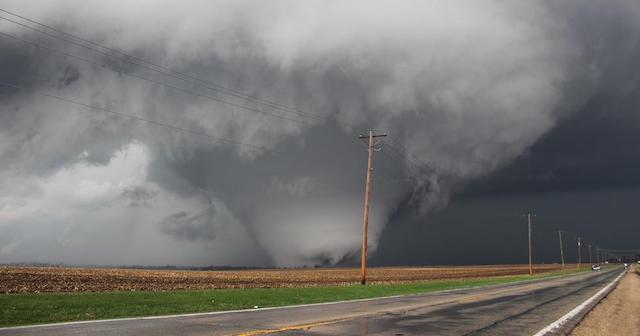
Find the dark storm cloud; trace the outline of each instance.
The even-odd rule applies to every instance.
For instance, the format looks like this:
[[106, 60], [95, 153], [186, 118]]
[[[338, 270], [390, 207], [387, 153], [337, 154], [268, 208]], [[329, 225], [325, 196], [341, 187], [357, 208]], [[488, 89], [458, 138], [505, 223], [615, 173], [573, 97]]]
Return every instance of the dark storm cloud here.
[[557, 192], [564, 191], [621, 188], [637, 188], [640, 184], [640, 131], [640, 72], [633, 70], [640, 68], [640, 3], [616, 1], [606, 3], [592, 2], [588, 5], [574, 6], [561, 2], [556, 5], [557, 9], [566, 15], [573, 35], [585, 46], [584, 53], [598, 73], [598, 80], [588, 98], [580, 108], [551, 130], [509, 167], [469, 186], [466, 194], [502, 193]]
[[640, 188], [622, 190], [600, 190], [529, 194], [491, 195], [454, 199], [448, 207], [437, 213], [433, 213], [428, 216], [417, 216], [415, 210], [405, 208], [394, 215], [382, 234], [378, 252], [373, 258], [372, 263], [378, 265], [416, 265], [526, 263], [528, 256], [526, 212], [535, 211], [532, 228], [533, 262], [538, 263], [560, 263], [560, 254], [557, 230], [563, 230], [565, 258], [567, 262], [576, 262], [578, 257], [576, 237], [582, 237], [585, 243], [582, 249], [583, 262], [589, 262], [587, 245], [591, 244], [595, 261], [595, 247], [615, 249], [620, 248], [632, 249], [638, 247], [637, 234], [637, 200], [640, 195]]
[[[32, 229], [60, 230], [55, 256], [63, 260], [99, 235], [122, 246], [102, 246], [100, 256], [116, 250], [119, 263], [146, 262], [166, 264], [166, 259], [201, 263], [243, 263], [293, 265], [341, 261], [357, 253], [360, 230], [365, 151], [355, 139], [358, 132], [371, 127], [384, 130], [404, 144], [407, 152], [430, 164], [428, 176], [410, 176], [414, 159], [393, 152], [390, 142], [377, 157], [371, 231], [373, 248], [382, 234], [385, 253], [400, 246], [385, 237], [396, 221], [428, 226], [423, 220], [429, 209], [441, 207], [471, 179], [479, 179], [505, 167], [556, 126], [580, 118], [581, 107], [589, 105], [607, 81], [598, 46], [584, 30], [583, 13], [561, 2], [387, 2], [344, 1], [330, 6], [321, 1], [276, 3], [245, 1], [194, 2], [194, 6], [136, 4], [123, 11], [119, 2], [95, 3], [67, 0], [39, 6], [8, 1], [19, 12], [72, 32], [217, 83], [314, 113], [321, 122], [296, 123], [255, 114], [128, 77], [132, 73], [247, 105], [252, 104], [154, 73], [140, 66], [124, 63], [62, 43], [49, 40], [2, 22], [7, 32], [88, 56], [92, 65], [16, 44], [7, 44], [6, 62], [17, 70], [2, 72], [4, 80], [107, 108], [130, 113], [235, 141], [263, 146], [262, 150], [235, 145], [228, 146], [103, 115], [3, 88], [0, 134], [0, 188], [6, 192], [0, 207], [0, 230], [13, 236], [5, 255], [18, 259], [39, 254], [16, 254], [16, 243], [35, 247], [27, 232], [15, 233], [15, 228], [27, 221]], [[62, 224], [83, 217], [86, 210], [107, 212], [120, 226]], [[61, 216], [50, 229], [35, 219], [43, 206]], [[557, 180], [560, 172], [546, 169], [535, 177], [541, 182]], [[19, 196], [15, 187], [28, 180], [33, 187], [20, 187], [20, 196], [39, 189], [40, 198]], [[611, 5], [618, 11], [629, 11], [629, 4], [621, 1]], [[614, 16], [607, 24], [615, 28], [622, 19]], [[123, 208], [112, 200], [130, 198]], [[166, 245], [182, 248], [178, 257]], [[144, 236], [149, 246], [133, 244]], [[140, 202], [144, 207], [126, 206]]]
[[640, 186], [640, 152], [636, 144], [640, 142], [640, 117], [637, 112], [640, 101], [640, 92], [634, 96], [622, 97], [616, 94], [608, 96], [605, 103], [598, 98], [592, 99], [581, 112], [550, 132], [511, 166], [485, 179], [476, 182], [469, 186], [465, 194], [486, 194], [545, 192], [560, 192], [564, 191], [621, 188], [635, 188]]
[[159, 224], [162, 231], [179, 239], [191, 240], [191, 241], [200, 239], [207, 240], [211, 240], [215, 239], [216, 235], [213, 219], [216, 214], [215, 208], [213, 205], [203, 213], [189, 214], [183, 211], [165, 217]]
[[[28, 94], [6, 86], [0, 86], [0, 95], [5, 97], [4, 108], [0, 110], [0, 131], [5, 135], [6, 149], [2, 152], [3, 160], [0, 160], [0, 167], [7, 169], [11, 168], [27, 174], [46, 175], [81, 159], [97, 164], [106, 164], [116, 150], [133, 140], [126, 130], [132, 125], [121, 120], [111, 120], [71, 107], [62, 108], [51, 101], [39, 100]], [[30, 48], [9, 39], [0, 39], [1, 81], [33, 88], [53, 87], [63, 89], [71, 86], [80, 79], [80, 74], [87, 69], [78, 64], [71, 63], [65, 58], [45, 53], [38, 49]], [[26, 100], [29, 104], [20, 104]]]
[[[28, 72], [29, 64], [29, 57], [25, 57], [25, 50], [22, 48], [17, 48], [12, 42], [4, 40], [0, 40], [0, 48], [4, 51], [0, 55], [0, 61], [3, 65], [0, 69], [0, 75], [3, 78], [9, 78], [20, 82], [20, 79]], [[2, 90], [2, 94], [6, 94], [6, 90]]]
[[126, 202], [128, 202], [129, 206], [148, 206], [151, 199], [157, 195], [157, 193], [142, 186], [128, 186], [122, 190], [120, 195], [120, 199]]
[[440, 213], [424, 216], [405, 203], [393, 216], [383, 235], [375, 261], [380, 264], [397, 264], [400, 259], [408, 264], [489, 263], [523, 263], [527, 258], [525, 222], [521, 215], [529, 211], [537, 212], [534, 229], [534, 262], [559, 262], [556, 229], [565, 230], [565, 247], [571, 261], [577, 260], [575, 237], [580, 235], [588, 242], [605, 247], [633, 248], [637, 246], [636, 236], [627, 234], [635, 229], [636, 208], [632, 200], [636, 198], [640, 184], [640, 106], [640, 72], [636, 71], [640, 66], [640, 3], [629, 1], [597, 2], [572, 2], [560, 1], [552, 4], [553, 10], [563, 15], [574, 39], [582, 44], [584, 55], [598, 78], [585, 94], [587, 98], [512, 164], [485, 177], [472, 181], [454, 199], [451, 205]]
[[[357, 225], [348, 226], [350, 222], [359, 222], [361, 215], [362, 174], [366, 169], [366, 148], [354, 140], [355, 134], [345, 134], [335, 126], [310, 128], [305, 135], [304, 141], [294, 138], [284, 142], [268, 156], [255, 160], [238, 160], [237, 154], [228, 149], [204, 147], [198, 149], [187, 158], [172, 158], [157, 155], [152, 162], [149, 178], [163, 187], [188, 195], [206, 190], [229, 207], [239, 218], [256, 245], [285, 260], [295, 260], [311, 263], [321, 263], [325, 260], [339, 260], [352, 249], [351, 242], [361, 234]], [[372, 197], [378, 202], [394, 203], [399, 194], [411, 189], [406, 182], [397, 179], [404, 173], [391, 158], [381, 155], [376, 160], [376, 188]], [[210, 226], [197, 225], [189, 228], [190, 235], [208, 237]], [[372, 220], [372, 234], [377, 233], [382, 223], [378, 220]], [[334, 245], [333, 251], [325, 251], [326, 245]], [[176, 225], [175, 235], [180, 234], [180, 227]], [[379, 218], [384, 217], [382, 213], [374, 210]], [[310, 242], [308, 235], [313, 237]]]

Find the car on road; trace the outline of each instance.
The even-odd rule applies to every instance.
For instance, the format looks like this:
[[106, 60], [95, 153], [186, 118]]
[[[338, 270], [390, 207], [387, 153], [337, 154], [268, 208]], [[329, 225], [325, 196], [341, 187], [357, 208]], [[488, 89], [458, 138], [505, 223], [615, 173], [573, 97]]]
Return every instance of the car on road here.
[[593, 264], [595, 265], [592, 265], [591, 269], [594, 271], [600, 271], [601, 269], [600, 265], [599, 265]]

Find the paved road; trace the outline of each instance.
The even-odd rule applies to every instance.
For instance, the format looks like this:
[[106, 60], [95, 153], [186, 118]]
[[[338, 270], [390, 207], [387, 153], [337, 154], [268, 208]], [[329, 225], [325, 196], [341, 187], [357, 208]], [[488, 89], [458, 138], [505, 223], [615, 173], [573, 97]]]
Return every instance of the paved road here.
[[0, 335], [188, 335], [266, 335], [270, 334], [287, 335], [393, 335], [397, 336], [414, 335], [531, 335], [555, 320], [592, 295], [611, 281], [620, 273], [620, 269], [594, 273], [587, 273], [532, 282], [400, 297], [273, 309], [149, 319], [135, 319], [12, 329], [0, 329]]

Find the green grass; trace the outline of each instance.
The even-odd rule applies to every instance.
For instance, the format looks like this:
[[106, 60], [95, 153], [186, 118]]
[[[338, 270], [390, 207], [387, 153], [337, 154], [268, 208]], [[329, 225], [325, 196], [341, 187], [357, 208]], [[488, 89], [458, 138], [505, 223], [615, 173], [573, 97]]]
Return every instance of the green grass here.
[[229, 289], [181, 291], [133, 292], [42, 293], [28, 294], [0, 294], [0, 327], [58, 322], [145, 316], [186, 313], [220, 311], [253, 308], [254, 306], [269, 307], [348, 300], [418, 293], [501, 284], [577, 272], [577, 270], [565, 270], [567, 271], [539, 274], [532, 277], [525, 275], [474, 279], [418, 282], [405, 284], [391, 284], [362, 286], [358, 285], [325, 287], [298, 288], [242, 289]]

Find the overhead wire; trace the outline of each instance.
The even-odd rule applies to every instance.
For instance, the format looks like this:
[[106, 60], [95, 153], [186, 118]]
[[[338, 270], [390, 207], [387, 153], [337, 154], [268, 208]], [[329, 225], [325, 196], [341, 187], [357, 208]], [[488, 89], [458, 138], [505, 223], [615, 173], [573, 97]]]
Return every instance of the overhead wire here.
[[[390, 152], [385, 150], [386, 147], [381, 147], [379, 152], [384, 156], [389, 159], [394, 160], [401, 160], [403, 159], [396, 154], [394, 155], [390, 154]], [[406, 179], [405, 178], [401, 178], [393, 177], [389, 174], [387, 174], [387, 172], [384, 168], [379, 176], [383, 177], [385, 181], [397, 181], [401, 180], [406, 181]], [[361, 141], [360, 143], [365, 151], [368, 149], [368, 144], [364, 142]]]
[[194, 92], [174, 85], [161, 82], [132, 73], [121, 70], [123, 69], [118, 70], [104, 64], [93, 61], [83, 57], [72, 54], [32, 41], [27, 40], [14, 35], [3, 32], [0, 32], [0, 37], [4, 37], [48, 51], [60, 55], [80, 61], [109, 70], [119, 74], [169, 88], [175, 90], [197, 97], [204, 98], [233, 107], [241, 108], [245, 110], [301, 124], [308, 124], [308, 121], [288, 117], [264, 111], [221, 99], [216, 97]]
[[[208, 99], [234, 107], [268, 116], [303, 124], [309, 122], [326, 121], [325, 117], [302, 111], [292, 107], [262, 98], [248, 95], [238, 90], [207, 81], [202, 79], [141, 58], [127, 53], [121, 50], [106, 46], [8, 10], [0, 8], [0, 12], [7, 14], [48, 30], [48, 31], [2, 16], [1, 19], [52, 38], [81, 47], [102, 56], [135, 65], [162, 75], [205, 88], [215, 92], [228, 95], [245, 101], [263, 105], [282, 112], [297, 115], [294, 118], [272, 113], [208, 95], [194, 92], [188, 89], [141, 76], [121, 69], [117, 70], [109, 66], [32, 41], [26, 40], [11, 34], [0, 32], [0, 35], [54, 53], [113, 71], [119, 74], [146, 81], [153, 84], [162, 86], [194, 96]], [[436, 173], [430, 166], [409, 152], [404, 145], [390, 136], [389, 156], [404, 160], [406, 169], [414, 178], [425, 174], [425, 168], [430, 175]], [[89, 108], [106, 110], [98, 107], [76, 102], [69, 99], [40, 92], [37, 94], [81, 105]], [[140, 121], [146, 121], [160, 125], [161, 123], [135, 116], [126, 115]], [[192, 131], [169, 125], [163, 126], [191, 133]], [[31, 90], [13, 85], [12, 87], [25, 91]], [[222, 140], [229, 142], [227, 138]], [[117, 53], [120, 57], [113, 55]], [[4, 83], [5, 87], [9, 83]]]
[[204, 132], [195, 131], [182, 127], [138, 116], [133, 114], [115, 111], [110, 109], [85, 103], [48, 93], [23, 87], [19, 85], [0, 81], [0, 85], [22, 91], [33, 95], [45, 97], [80, 106], [90, 110], [106, 112], [118, 117], [146, 123], [165, 128], [170, 130], [177, 131], [191, 135], [207, 138], [216, 142], [231, 145], [235, 145], [249, 147], [253, 149], [264, 150], [266, 149], [262, 146], [241, 142], [234, 140], [217, 136]]
[[[127, 72], [120, 69], [115, 69], [110, 66], [76, 55], [67, 52], [61, 51], [49, 46], [44, 45], [40, 43], [24, 39], [14, 35], [3, 32], [0, 32], [0, 37], [4, 37], [19, 42], [63, 56], [106, 69], [117, 73], [126, 76], [146, 81], [150, 83], [163, 86], [195, 96], [209, 99], [236, 107], [247, 109], [251, 111], [265, 114], [274, 117], [296, 122], [305, 123], [302, 121], [278, 115], [270, 114], [267, 112], [255, 109], [248, 108], [234, 103], [221, 100], [215, 97], [198, 93], [179, 87], [169, 84], [161, 82], [132, 73]], [[411, 159], [406, 153], [402, 153], [396, 149], [392, 154], [383, 153], [393, 159]], [[419, 166], [412, 160], [413, 166], [406, 166], [405, 168], [410, 171], [412, 176], [418, 176], [419, 173], [414, 166]], [[39, 95], [43, 95], [49, 97], [71, 102], [71, 100], [65, 98], [44, 93], [38, 92]], [[22, 87], [19, 88], [15, 85], [4, 83], [5, 86], [10, 85], [14, 88], [26, 91], [30, 89]], [[79, 103], [86, 107], [87, 104]], [[95, 109], [95, 106], [90, 107]]]
[[[113, 59], [115, 59], [153, 71], [169, 77], [200, 86], [219, 93], [226, 94], [241, 99], [273, 108], [286, 113], [295, 114], [303, 118], [311, 119], [317, 121], [325, 121], [325, 117], [301, 111], [292, 107], [261, 98], [252, 96], [245, 94], [240, 91], [207, 81], [199, 78], [143, 59], [139, 57], [128, 54], [120, 50], [103, 45], [64, 31], [0, 8], [0, 12], [6, 13], [63, 35], [71, 37], [76, 40], [69, 39], [6, 17], [0, 16], [1, 19], [50, 37], [59, 40], [87, 49], [97, 54]], [[124, 57], [116, 57], [108, 52], [119, 54]]]
[[390, 136], [386, 136], [390, 141], [386, 143], [389, 150], [395, 153], [400, 159], [405, 161], [405, 167], [412, 176], [410, 177], [417, 178], [422, 177], [426, 175], [433, 175], [437, 172], [428, 164], [414, 155], [409, 153], [408, 149], [404, 145], [394, 138]]
[[0, 8], [0, 11], [13, 16], [17, 17], [26, 21], [40, 26], [91, 45], [113, 52], [120, 54], [124, 56], [148, 65], [177, 74], [202, 83], [213, 86], [218, 89], [221, 90], [238, 95], [240, 97], [276, 107], [285, 109], [311, 117], [320, 117], [311, 113], [301, 111], [293, 107], [265, 99], [245, 94], [241, 91], [208, 81], [203, 80], [194, 76], [166, 67], [124, 52], [118, 49], [106, 46], [81, 37], [77, 35], [69, 33], [43, 23], [4, 9]]
[[412, 163], [419, 168], [428, 170], [428, 174], [435, 174], [435, 169], [429, 164], [423, 160], [419, 158], [414, 154], [410, 153], [406, 146], [398, 140], [392, 136], [388, 136], [390, 141], [398, 150], [404, 154], [407, 160]]

